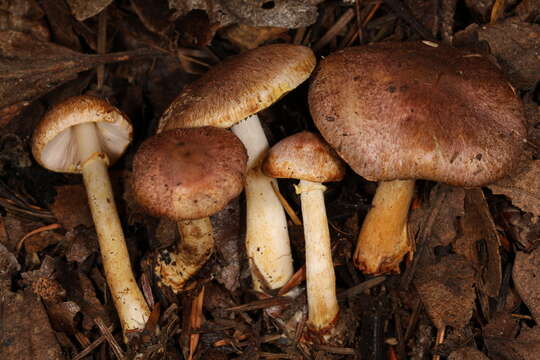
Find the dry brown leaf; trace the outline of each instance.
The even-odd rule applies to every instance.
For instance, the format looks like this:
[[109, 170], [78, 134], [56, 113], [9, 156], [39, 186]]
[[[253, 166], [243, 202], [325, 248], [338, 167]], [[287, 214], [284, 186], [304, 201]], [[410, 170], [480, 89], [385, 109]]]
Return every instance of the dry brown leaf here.
[[221, 35], [242, 50], [252, 49], [257, 47], [269, 40], [277, 38], [288, 30], [287, 28], [275, 27], [256, 27], [243, 24], [237, 24], [229, 27], [225, 28]]
[[461, 226], [461, 236], [457, 238], [453, 246], [454, 251], [468, 259], [475, 268], [477, 276], [476, 284], [478, 289], [493, 298], [497, 297], [501, 284], [502, 279], [501, 268], [501, 261], [499, 249], [500, 243], [497, 230], [484, 195], [481, 189], [468, 189], [466, 191], [464, 216], [460, 218]]
[[[75, 78], [79, 72], [88, 70], [100, 64], [125, 61], [142, 57], [156, 56], [161, 53], [154, 50], [141, 49], [128, 52], [99, 55], [86, 55], [52, 43], [38, 40], [29, 35], [20, 32], [10, 31], [2, 31], [0, 35], [0, 114], [6, 106], [13, 109], [12, 104], [28, 104], [33, 100], [49, 92], [60, 85]], [[21, 110], [23, 106], [16, 105], [15, 109]], [[13, 110], [8, 114], [13, 115]]]
[[489, 358], [484, 354], [478, 350], [474, 348], [470, 347], [465, 347], [454, 351], [449, 355], [448, 360], [489, 360]]
[[520, 171], [510, 177], [505, 178], [493, 184], [488, 186], [491, 191], [496, 194], [502, 194], [508, 197], [515, 206], [519, 207], [523, 211], [532, 213], [540, 217], [540, 160], [532, 160], [526, 164]]
[[441, 259], [439, 263], [424, 265], [420, 265], [415, 274], [414, 285], [415, 285], [428, 314], [436, 327], [440, 329], [445, 326], [449, 325], [455, 328], [463, 328], [469, 321], [472, 315], [474, 306], [475, 294], [474, 285], [475, 273], [473, 268], [469, 261], [460, 255], [452, 254]]
[[536, 0], [523, 0], [517, 5], [516, 9], [516, 13], [521, 20], [533, 23], [537, 22], [540, 18], [540, 3]]
[[538, 247], [530, 253], [521, 252], [517, 252], [512, 273], [513, 273], [513, 280], [517, 291], [523, 301], [527, 306], [536, 321], [540, 323], [540, 247]]
[[87, 227], [93, 227], [93, 222], [88, 203], [86, 191], [84, 185], [63, 185], [55, 188], [57, 193], [54, 202], [50, 207], [50, 209], [60, 224], [69, 232], [79, 225], [83, 225]]
[[5, 292], [0, 298], [0, 331], [0, 359], [37, 360], [60, 360], [64, 359], [60, 347], [57, 342], [54, 331], [51, 328], [48, 317], [40, 300], [28, 288], [20, 293]]
[[240, 285], [239, 279], [240, 275], [240, 262], [242, 253], [245, 254], [240, 222], [241, 214], [241, 208], [238, 199], [232, 201], [222, 210], [212, 217], [212, 222], [214, 230], [215, 248], [218, 260], [215, 266], [217, 268], [213, 272], [218, 282], [225, 286], [229, 291], [234, 292]]
[[67, 0], [73, 14], [78, 21], [83, 21], [98, 14], [110, 4], [114, 0]]
[[521, 360], [538, 360], [539, 355], [540, 351], [540, 328], [538, 325], [532, 328], [529, 328], [526, 326], [523, 327], [519, 335], [515, 341], [511, 343], [511, 347], [518, 356], [515, 357]]
[[316, 4], [322, 0], [276, 0], [272, 1], [262, 0], [215, 0], [211, 1], [203, 0], [169, 0], [169, 7], [177, 10], [177, 17], [182, 16], [193, 10], [197, 9], [206, 11], [211, 23], [218, 24], [222, 27], [234, 23], [240, 23], [255, 26], [270, 26], [288, 28], [296, 28], [308, 26], [314, 23], [317, 17], [317, 9]]
[[489, 44], [492, 53], [499, 61], [500, 66], [507, 75], [511, 83], [516, 87], [522, 89], [532, 89], [540, 79], [540, 34], [540, 25], [523, 22], [516, 18], [509, 18], [503, 21], [477, 28], [478, 36], [479, 41], [485, 41]]

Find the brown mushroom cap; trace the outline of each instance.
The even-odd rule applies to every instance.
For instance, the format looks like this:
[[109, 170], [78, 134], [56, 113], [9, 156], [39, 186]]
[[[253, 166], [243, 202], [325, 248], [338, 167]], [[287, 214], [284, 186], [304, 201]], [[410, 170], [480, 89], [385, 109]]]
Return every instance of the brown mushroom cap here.
[[274, 44], [261, 47], [227, 59], [214, 67], [194, 82], [186, 86], [164, 113], [160, 122], [160, 128], [196, 127], [203, 126], [231, 127], [245, 118], [262, 110], [269, 106], [285, 94], [295, 88], [309, 77], [316, 63], [315, 57], [311, 49], [304, 46], [288, 44]]
[[320, 136], [310, 132], [304, 131], [288, 137], [275, 144], [269, 151], [262, 165], [263, 172], [268, 176], [276, 178], [288, 178], [312, 181], [315, 182], [324, 182], [339, 181], [344, 177], [345, 169], [343, 162]]
[[240, 194], [243, 189], [246, 170], [247, 154], [243, 145], [237, 137], [228, 130], [210, 127], [178, 129], [166, 131], [145, 140], [136, 153], [133, 163], [133, 187], [135, 200], [151, 214], [158, 217], [165, 217], [175, 220], [204, 218], [218, 212], [231, 200]]
[[356, 173], [370, 180], [427, 179], [462, 186], [481, 186], [499, 179], [509, 172], [515, 164], [521, 151], [526, 132], [522, 105], [499, 69], [481, 55], [440, 45], [417, 42], [380, 43], [369, 46], [350, 48], [334, 53], [322, 61], [310, 88], [309, 97], [310, 110], [316, 125], [323, 136]]
[[46, 113], [34, 131], [32, 142], [32, 151], [37, 163], [50, 170], [60, 172], [77, 173], [81, 172], [79, 155], [75, 137], [70, 128], [76, 125], [93, 121], [96, 125], [102, 150], [109, 158], [109, 164], [114, 163], [123, 153], [131, 141], [132, 135], [132, 129], [131, 125], [123, 113], [106, 101], [96, 97], [84, 95], [70, 98], [58, 104]]

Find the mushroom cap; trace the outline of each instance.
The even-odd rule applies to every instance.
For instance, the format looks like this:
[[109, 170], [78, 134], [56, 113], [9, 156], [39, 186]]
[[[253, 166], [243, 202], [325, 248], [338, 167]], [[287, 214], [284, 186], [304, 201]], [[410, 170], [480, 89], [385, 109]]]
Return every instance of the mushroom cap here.
[[368, 46], [350, 48], [334, 53], [322, 61], [309, 90], [309, 106], [314, 121], [324, 138], [351, 167], [355, 172], [369, 180], [424, 179], [443, 182], [459, 186], [481, 186], [499, 179], [509, 172], [517, 161], [526, 135], [524, 114], [522, 104], [498, 68], [481, 55], [432, 43], [407, 42], [403, 43], [380, 43]]
[[332, 148], [317, 134], [305, 131], [294, 134], [284, 139], [275, 144], [269, 151], [262, 165], [262, 171], [268, 176], [276, 178], [288, 178], [312, 181], [313, 182], [324, 182], [339, 181], [345, 176], [345, 169], [343, 161], [339, 158]]
[[158, 217], [164, 217], [177, 221], [185, 219], [197, 219], [209, 216], [224, 208], [228, 202], [240, 194], [243, 189], [246, 170], [247, 156], [246, 150], [240, 140], [228, 130], [211, 127], [172, 129], [153, 136], [144, 141], [136, 153], [133, 163], [133, 191], [135, 199], [148, 213]]
[[198, 127], [203, 126], [230, 127], [247, 117], [268, 107], [285, 94], [298, 86], [309, 77], [315, 66], [316, 60], [312, 50], [304, 46], [288, 44], [273, 44], [254, 49], [227, 59], [214, 67], [195, 81], [187, 85], [164, 113], [160, 121], [160, 128]]
[[75, 136], [71, 128], [76, 125], [89, 122], [95, 122], [102, 150], [109, 157], [109, 164], [113, 163], [122, 155], [132, 139], [132, 128], [126, 116], [119, 110], [104, 100], [93, 96], [84, 95], [69, 98], [56, 105], [47, 112], [34, 130], [32, 141], [32, 152], [37, 162], [47, 169], [58, 172], [75, 173], [80, 173], [81, 171], [78, 149]]

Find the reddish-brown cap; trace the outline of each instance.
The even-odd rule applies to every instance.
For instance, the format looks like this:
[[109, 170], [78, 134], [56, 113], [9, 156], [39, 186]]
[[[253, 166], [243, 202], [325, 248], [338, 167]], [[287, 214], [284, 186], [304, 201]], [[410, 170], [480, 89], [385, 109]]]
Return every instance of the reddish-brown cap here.
[[268, 176], [276, 178], [288, 178], [312, 181], [313, 182], [324, 182], [339, 181], [344, 177], [345, 169], [343, 162], [320, 136], [310, 132], [304, 131], [288, 137], [275, 144], [269, 151], [262, 165], [263, 172]]
[[425, 179], [444, 182], [460, 186], [481, 186], [499, 179], [509, 172], [515, 164], [521, 151], [526, 134], [522, 104], [499, 69], [481, 55], [432, 43], [406, 42], [402, 43], [383, 43], [346, 49], [332, 54], [322, 61], [310, 88], [309, 97], [310, 110], [316, 125], [325, 139], [350, 166], [358, 174], [370, 180]]
[[131, 141], [132, 137], [132, 128], [126, 116], [115, 107], [111, 105], [106, 101], [96, 97], [85, 95], [69, 98], [50, 109], [44, 116], [34, 131], [32, 142], [32, 151], [36, 161], [49, 170], [60, 172], [77, 173], [81, 172], [78, 150], [73, 133], [70, 128], [76, 125], [89, 122], [95, 122], [102, 149], [108, 156], [110, 164], [114, 163], [123, 153]]
[[240, 194], [243, 188], [246, 170], [247, 154], [243, 145], [237, 137], [228, 130], [210, 127], [185, 129], [175, 129], [163, 132], [148, 139], [140, 146], [134, 158], [133, 167], [133, 190], [136, 201], [151, 214], [158, 217], [166, 217], [173, 220], [196, 219], [209, 216], [219, 211], [231, 200]]
[[309, 77], [316, 64], [316, 59], [311, 49], [304, 46], [288, 44], [274, 44], [261, 47], [229, 58], [217, 65], [191, 84], [187, 85], [164, 113], [160, 121], [160, 129], [207, 126], [230, 127], [247, 117], [268, 107], [285, 94], [298, 86]]

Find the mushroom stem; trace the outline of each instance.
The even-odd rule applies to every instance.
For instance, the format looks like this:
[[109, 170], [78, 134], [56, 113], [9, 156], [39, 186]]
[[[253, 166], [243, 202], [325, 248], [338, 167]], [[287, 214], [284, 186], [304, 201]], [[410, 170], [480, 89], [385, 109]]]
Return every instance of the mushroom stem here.
[[246, 220], [246, 250], [249, 258], [253, 282], [255, 290], [262, 290], [267, 287], [274, 289], [281, 287], [290, 279], [293, 273], [292, 258], [285, 214], [282, 206], [274, 192], [271, 183], [276, 181], [264, 175], [260, 168], [260, 163], [268, 150], [269, 145], [257, 115], [253, 115], [233, 126], [232, 130], [244, 144], [248, 154], [247, 173], [245, 190], [247, 219]]
[[399, 272], [399, 264], [404, 255], [411, 251], [411, 246], [407, 232], [407, 218], [411, 201], [413, 197], [415, 181], [411, 180], [380, 181], [372, 202], [372, 206], [365, 219], [359, 235], [357, 245], [353, 259], [355, 266], [367, 274], [378, 274], [388, 272]]
[[301, 194], [301, 202], [305, 241], [306, 274], [308, 312], [308, 324], [311, 329], [320, 332], [325, 332], [331, 329], [337, 318], [339, 310], [336, 294], [336, 284], [334, 268], [332, 258], [330, 238], [324, 199], [324, 192], [325, 188], [321, 183], [301, 180], [298, 189]]
[[98, 237], [102, 261], [107, 281], [124, 333], [135, 330], [143, 330], [150, 313], [148, 306], [138, 286], [134, 277], [124, 236], [118, 215], [107, 170], [108, 161], [107, 157], [101, 150], [100, 142], [94, 123], [83, 123], [73, 127], [77, 142], [83, 178], [93, 219]]
[[181, 240], [175, 253], [168, 253], [165, 257], [163, 254], [158, 258], [155, 269], [155, 272], [160, 279], [161, 284], [168, 286], [176, 293], [184, 290], [186, 284], [189, 279], [201, 269], [213, 253], [214, 241], [212, 225], [209, 216], [201, 219], [177, 221], [177, 226], [181, 236]]

